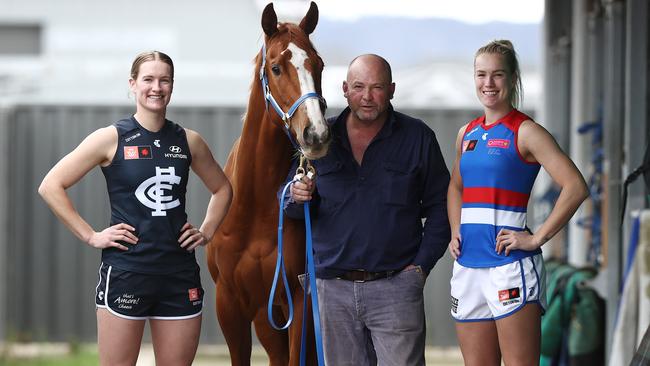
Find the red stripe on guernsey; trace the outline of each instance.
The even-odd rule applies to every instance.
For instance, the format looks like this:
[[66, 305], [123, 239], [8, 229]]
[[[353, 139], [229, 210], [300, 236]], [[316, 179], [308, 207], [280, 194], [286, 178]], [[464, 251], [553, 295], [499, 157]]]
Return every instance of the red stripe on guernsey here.
[[472, 188], [464, 187], [462, 198], [463, 203], [486, 203], [505, 206], [513, 206], [526, 208], [530, 195], [505, 189], [493, 188]]

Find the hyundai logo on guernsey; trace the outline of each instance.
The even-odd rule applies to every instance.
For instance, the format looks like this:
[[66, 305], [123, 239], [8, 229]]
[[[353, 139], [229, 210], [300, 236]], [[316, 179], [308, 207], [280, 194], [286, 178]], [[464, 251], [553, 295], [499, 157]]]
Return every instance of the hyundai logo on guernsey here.
[[175, 174], [175, 167], [166, 168], [156, 167], [156, 175], [147, 179], [138, 186], [135, 193], [137, 199], [146, 207], [153, 209], [152, 216], [166, 216], [166, 210], [172, 209], [180, 205], [180, 201], [171, 196], [165, 195], [164, 191], [170, 191], [173, 184], [179, 185], [182, 178]]
[[178, 146], [170, 146], [168, 150], [172, 153], [165, 153], [164, 157], [169, 158], [187, 159], [188, 158], [186, 154], [182, 154], [182, 149]]

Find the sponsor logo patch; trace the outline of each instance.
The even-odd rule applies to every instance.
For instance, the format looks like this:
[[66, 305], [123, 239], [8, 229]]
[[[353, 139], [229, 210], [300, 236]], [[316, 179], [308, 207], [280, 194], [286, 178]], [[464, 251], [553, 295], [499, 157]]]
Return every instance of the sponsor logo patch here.
[[502, 148], [503, 148], [507, 149], [510, 145], [510, 140], [504, 139], [489, 139], [487, 143], [487, 147]]
[[198, 288], [193, 288], [188, 290], [189, 300], [190, 301], [196, 301], [200, 299], [200, 293]]
[[457, 313], [458, 311], [458, 304], [459, 300], [456, 298], [452, 296], [451, 297], [451, 310], [453, 313]]
[[137, 146], [125, 146], [124, 149], [124, 159], [127, 160], [138, 159], [138, 156], [139, 158]]
[[471, 140], [467, 141], [467, 140], [463, 142], [463, 152], [469, 151], [473, 151], [476, 147], [478, 140]]
[[125, 139], [124, 141], [127, 142], [129, 142], [141, 136], [141, 134], [142, 133], [138, 132], [137, 133], [133, 135], [126, 138]]
[[499, 290], [498, 293], [499, 300], [502, 304], [504, 306], [520, 302], [520, 292], [519, 288], [510, 288], [512, 289], [503, 290]]
[[134, 296], [136, 295], [132, 294], [125, 293], [118, 297], [113, 301], [113, 304], [116, 304], [118, 308], [131, 310], [134, 306], [139, 304], [140, 298]]
[[178, 146], [170, 146], [168, 150], [172, 153], [166, 153], [163, 155], [167, 158], [187, 159], [189, 158], [186, 154], [182, 154], [182, 149]]
[[138, 146], [138, 150], [139, 158], [142, 159], [152, 159], [152, 154], [151, 147], [147, 145], [148, 146]]
[[151, 148], [148, 144], [144, 146], [124, 146], [124, 160], [145, 159], [152, 159], [152, 155]]

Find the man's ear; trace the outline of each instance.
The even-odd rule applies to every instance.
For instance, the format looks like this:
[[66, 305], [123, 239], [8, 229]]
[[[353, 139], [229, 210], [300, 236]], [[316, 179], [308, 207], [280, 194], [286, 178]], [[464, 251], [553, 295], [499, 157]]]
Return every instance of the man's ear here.
[[395, 90], [395, 84], [396, 83], [392, 82], [389, 87], [389, 99], [393, 99], [394, 94]]
[[348, 98], [348, 85], [346, 81], [343, 81], [342, 86], [343, 93], [344, 97]]

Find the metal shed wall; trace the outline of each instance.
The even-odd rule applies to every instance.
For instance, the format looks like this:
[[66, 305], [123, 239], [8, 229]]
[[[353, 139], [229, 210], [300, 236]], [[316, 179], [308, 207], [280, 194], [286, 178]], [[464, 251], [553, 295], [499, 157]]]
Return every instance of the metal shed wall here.
[[[81, 243], [57, 220], [37, 194], [38, 185], [49, 169], [91, 132], [132, 113], [134, 107], [125, 105], [12, 105], [0, 107], [0, 154], [0, 181], [4, 187], [0, 194], [0, 340], [51, 341], [74, 341], [91, 342], [96, 339], [96, 330], [93, 297], [101, 253]], [[224, 164], [233, 142], [241, 132], [243, 107], [170, 106], [168, 118], [198, 132], [205, 138], [219, 163]], [[441, 346], [456, 345], [453, 323], [449, 315], [449, 279], [451, 275], [451, 259], [446, 255], [434, 269], [425, 288], [427, 319], [428, 343]], [[109, 208], [104, 179], [99, 169], [95, 169], [68, 191], [79, 212], [97, 231], [109, 222]], [[460, 126], [481, 113], [477, 110], [400, 110], [425, 120], [436, 133], [448, 167], [453, 163], [455, 137]], [[202, 269], [203, 285], [207, 289], [201, 342], [206, 343], [224, 343], [214, 312], [214, 287], [207, 269], [203, 250], [198, 250], [197, 257]], [[196, 176], [191, 175], [187, 198], [188, 215], [192, 223], [200, 224], [210, 196]]]

